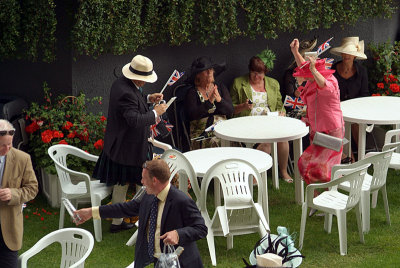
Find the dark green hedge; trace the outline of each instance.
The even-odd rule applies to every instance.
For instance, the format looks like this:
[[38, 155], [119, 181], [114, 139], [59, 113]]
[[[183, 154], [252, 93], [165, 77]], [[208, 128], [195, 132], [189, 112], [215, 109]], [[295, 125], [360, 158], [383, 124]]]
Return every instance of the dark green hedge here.
[[[247, 36], [254, 38], [259, 35], [269, 38], [277, 38], [279, 32], [294, 31], [307, 31], [320, 28], [329, 28], [335, 22], [343, 26], [354, 24], [358, 21], [374, 17], [389, 17], [396, 11], [395, 0], [255, 0], [114, 0], [78, 0], [77, 9], [74, 15], [74, 23], [70, 38], [75, 55], [97, 56], [106, 53], [112, 53], [117, 55], [135, 52], [139, 47], [143, 48], [163, 43], [176, 46], [193, 41], [204, 44], [226, 43], [239, 36]], [[54, 0], [1, 0], [0, 5], [0, 59], [19, 57], [34, 61], [39, 58], [45, 61], [54, 60], [56, 18]]]
[[0, 60], [18, 58], [33, 61], [40, 59], [46, 62], [52, 62], [55, 58], [55, 49], [56, 39], [55, 34], [57, 22], [56, 20], [54, 0], [0, 0]]

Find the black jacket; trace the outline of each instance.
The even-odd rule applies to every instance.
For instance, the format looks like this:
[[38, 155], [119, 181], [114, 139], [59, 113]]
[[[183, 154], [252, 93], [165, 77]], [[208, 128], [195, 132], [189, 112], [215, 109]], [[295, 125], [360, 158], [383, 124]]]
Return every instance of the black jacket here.
[[147, 102], [146, 96], [141, 93], [135, 86], [132, 81], [122, 76], [114, 82], [111, 88], [110, 95], [108, 114], [106, 130], [104, 141], [104, 147], [103, 152], [114, 162], [125, 165], [141, 167], [146, 160], [148, 148], [147, 140], [150, 135], [150, 126], [155, 123], [155, 117], [154, 112], [150, 111]]

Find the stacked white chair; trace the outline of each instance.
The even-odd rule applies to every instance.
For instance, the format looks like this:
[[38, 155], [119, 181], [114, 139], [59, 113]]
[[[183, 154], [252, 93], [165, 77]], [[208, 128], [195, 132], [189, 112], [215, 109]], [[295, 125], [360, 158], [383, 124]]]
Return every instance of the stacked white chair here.
[[[369, 232], [370, 228], [370, 195], [375, 192], [381, 190], [384, 202], [387, 223], [390, 225], [390, 218], [388, 201], [386, 187], [386, 180], [389, 163], [393, 152], [393, 148], [392, 151], [380, 152], [371, 152], [367, 154], [365, 158], [355, 163], [348, 165], [337, 165], [332, 168], [332, 173], [340, 169], [350, 169], [359, 167], [369, 163], [373, 166], [373, 174], [371, 175], [367, 173], [363, 182], [361, 193], [361, 197], [360, 201], [362, 214], [362, 220], [363, 232]], [[344, 182], [339, 185], [339, 188], [349, 192], [350, 189], [350, 182]]]
[[[324, 183], [309, 184], [306, 189], [305, 201], [302, 206], [302, 211], [300, 232], [299, 245], [299, 249], [302, 249], [306, 224], [308, 207], [316, 209], [325, 212], [325, 218], [324, 229], [329, 233], [331, 232], [332, 222], [332, 215], [336, 215], [338, 227], [340, 247], [340, 255], [347, 255], [347, 240], [346, 213], [353, 208], [355, 208], [360, 239], [361, 242], [364, 243], [364, 237], [362, 229], [361, 216], [361, 211], [359, 203], [363, 181], [368, 168], [371, 164], [367, 164], [360, 167], [352, 169], [341, 169], [337, 170], [332, 174], [330, 182]], [[341, 193], [337, 191], [338, 185], [346, 181], [350, 182], [350, 190], [348, 195]], [[329, 190], [323, 192], [316, 197], [314, 197], [314, 191], [318, 189], [325, 189], [329, 187]]]
[[[55, 164], [60, 185], [61, 191], [61, 198], [67, 198], [77, 207], [78, 200], [86, 200], [90, 198], [91, 206], [100, 206], [103, 199], [110, 195], [112, 191], [112, 187], [108, 187], [105, 183], [102, 183], [98, 180], [91, 180], [91, 177], [87, 174], [69, 169], [67, 165], [67, 158], [69, 154], [83, 159], [95, 162], [97, 161], [98, 157], [90, 154], [80, 149], [69, 145], [60, 144], [51, 146], [48, 150], [48, 153]], [[101, 219], [93, 219], [94, 228], [96, 241], [100, 242], [102, 239]], [[59, 229], [63, 228], [64, 224], [65, 207], [62, 201], [61, 203], [60, 212]], [[79, 182], [75, 184], [71, 182], [70, 174]]]
[[50, 245], [56, 242], [61, 244], [62, 255], [60, 264], [60, 268], [83, 268], [85, 261], [90, 254], [92, 250], [94, 245], [94, 241], [93, 237], [91, 233], [83, 229], [79, 228], [66, 228], [51, 232], [42, 238], [31, 248], [19, 256], [18, 263], [18, 268], [24, 268], [28, 267], [27, 263], [30, 258], [37, 254], [45, 248]]
[[[208, 170], [203, 179], [200, 189], [200, 210], [203, 217], [208, 228], [207, 241], [211, 258], [212, 265], [216, 267], [216, 257], [214, 240], [214, 236], [222, 236], [227, 237], [227, 249], [233, 248], [233, 236], [259, 232], [261, 237], [270, 231], [269, 226], [266, 220], [261, 205], [258, 203], [261, 201], [262, 189], [258, 187], [258, 202], [255, 203], [249, 187], [250, 180], [256, 179], [259, 185], [261, 177], [258, 171], [253, 165], [246, 161], [238, 159], [222, 160], [215, 164]], [[221, 186], [223, 192], [224, 204], [215, 208], [214, 216], [210, 217], [207, 208], [207, 196], [209, 184], [214, 179], [218, 180]]]

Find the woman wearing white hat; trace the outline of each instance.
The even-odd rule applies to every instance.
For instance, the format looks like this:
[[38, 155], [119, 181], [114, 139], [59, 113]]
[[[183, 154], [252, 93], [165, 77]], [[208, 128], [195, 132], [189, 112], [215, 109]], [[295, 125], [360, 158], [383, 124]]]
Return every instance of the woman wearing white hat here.
[[[359, 41], [359, 37], [343, 37], [340, 47], [331, 48], [330, 52], [335, 55], [341, 56], [342, 60], [334, 64], [331, 68], [337, 71], [333, 74], [338, 81], [340, 92], [340, 100], [343, 101], [355, 98], [368, 96], [370, 95], [368, 87], [368, 76], [366, 68], [361, 65], [357, 60], [364, 60], [368, 58], [364, 53], [364, 41]], [[352, 134], [355, 144], [358, 144], [358, 124], [352, 124]], [[343, 162], [349, 162], [354, 160], [344, 156]]]
[[[147, 141], [150, 136], [150, 126], [156, 123], [156, 118], [161, 115], [166, 111], [166, 104], [159, 104], [155, 105], [153, 110], [149, 110], [148, 103], [158, 103], [163, 97], [161, 93], [156, 93], [149, 95], [142, 94], [142, 88], [147, 82], [152, 83], [157, 80], [157, 75], [153, 69], [153, 63], [149, 58], [139, 55], [133, 58], [131, 62], [125, 65], [122, 69], [123, 76], [117, 79], [113, 84], [110, 91], [110, 95], [106, 130], [104, 140], [104, 148], [96, 164], [93, 176], [109, 186], [114, 185], [112, 199], [112, 203], [120, 203], [125, 201], [129, 183], [134, 184], [140, 184], [143, 163], [147, 160], [152, 159], [153, 153], [150, 145]], [[121, 219], [114, 219], [109, 230], [113, 233], [132, 228], [134, 224], [128, 224]]]
[[359, 41], [359, 37], [347, 37], [342, 39], [341, 45], [330, 50], [331, 53], [342, 57], [342, 60], [336, 63], [331, 68], [337, 71], [334, 74], [338, 81], [340, 90], [340, 100], [342, 101], [359, 97], [369, 96], [368, 81], [368, 76], [366, 68], [356, 61], [354, 60], [364, 60], [368, 58], [364, 53], [364, 41]]

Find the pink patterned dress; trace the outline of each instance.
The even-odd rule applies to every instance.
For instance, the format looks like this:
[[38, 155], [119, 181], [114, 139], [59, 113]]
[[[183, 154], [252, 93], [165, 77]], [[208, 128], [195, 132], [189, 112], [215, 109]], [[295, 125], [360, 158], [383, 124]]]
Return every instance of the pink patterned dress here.
[[340, 164], [343, 147], [339, 152], [327, 148], [312, 144], [313, 139], [316, 131], [322, 132], [333, 136], [343, 138], [344, 136], [344, 125], [340, 103], [340, 92], [336, 78], [330, 74], [326, 79], [324, 88], [319, 88], [315, 82], [308, 82], [301, 93], [301, 98], [307, 106], [307, 116], [304, 120], [310, 127], [310, 136], [311, 144], [302, 154], [298, 162], [298, 168], [303, 179], [308, 184], [319, 182], [329, 182], [331, 178], [331, 169], [333, 165]]

